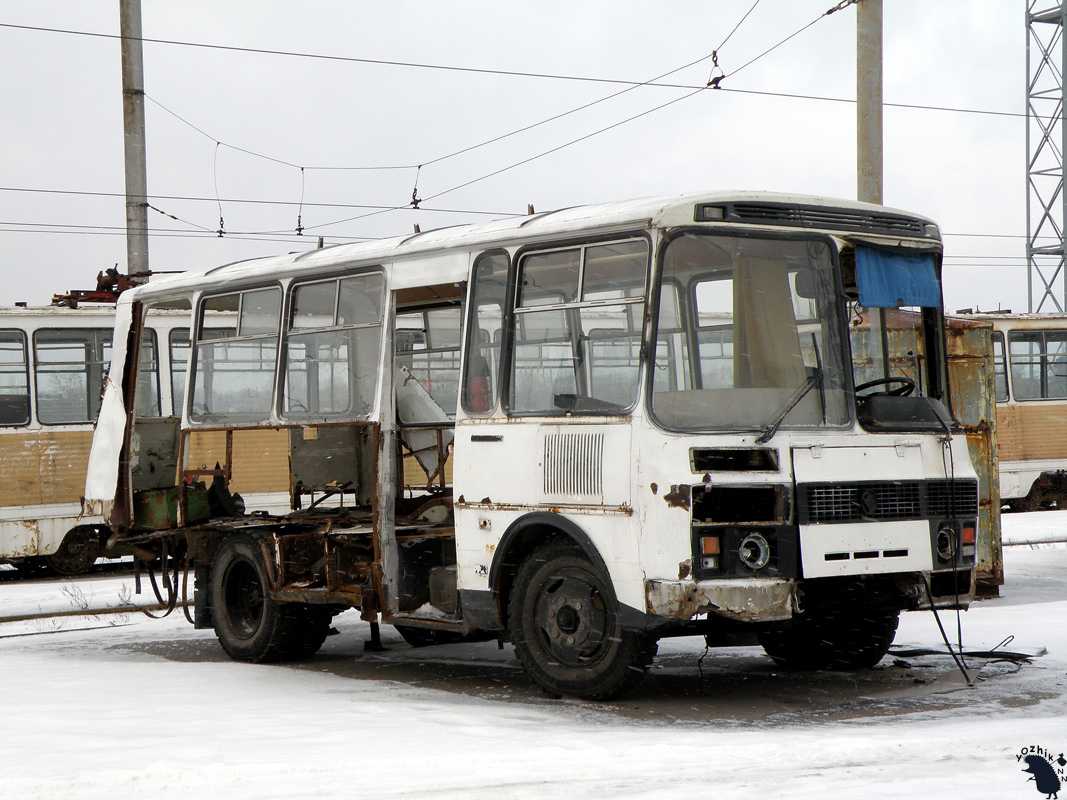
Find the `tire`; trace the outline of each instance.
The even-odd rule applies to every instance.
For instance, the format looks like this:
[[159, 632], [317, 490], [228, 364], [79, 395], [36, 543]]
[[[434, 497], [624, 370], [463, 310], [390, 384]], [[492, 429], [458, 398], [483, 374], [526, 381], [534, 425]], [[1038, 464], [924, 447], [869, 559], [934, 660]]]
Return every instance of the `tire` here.
[[784, 668], [798, 670], [820, 670], [824, 669], [851, 670], [873, 667], [885, 656], [895, 636], [899, 620], [899, 611], [832, 607], [816, 607], [787, 622], [775, 624], [760, 632], [759, 640], [768, 656]]
[[292, 606], [302, 617], [300, 624], [299, 644], [294, 647], [291, 658], [296, 659], [309, 658], [319, 651], [326, 639], [330, 635], [331, 625], [334, 614], [333, 610], [322, 606], [298, 604], [283, 604]]
[[81, 527], [68, 531], [56, 552], [43, 557], [49, 568], [58, 575], [74, 576], [86, 573], [95, 565], [101, 551], [100, 535], [95, 528]]
[[218, 640], [227, 654], [235, 660], [257, 663], [267, 663], [306, 658], [318, 651], [328, 634], [333, 612], [326, 608], [295, 603], [281, 603], [269, 597], [259, 535], [239, 534], [224, 539], [213, 559], [209, 589], [214, 627]]
[[536, 684], [552, 695], [570, 695], [592, 700], [604, 700], [619, 696], [640, 682], [648, 671], [657, 649], [656, 639], [643, 634], [624, 630], [619, 623], [618, 605], [610, 585], [578, 548], [568, 543], [547, 543], [530, 555], [518, 572], [509, 603], [509, 634], [519, 661]]

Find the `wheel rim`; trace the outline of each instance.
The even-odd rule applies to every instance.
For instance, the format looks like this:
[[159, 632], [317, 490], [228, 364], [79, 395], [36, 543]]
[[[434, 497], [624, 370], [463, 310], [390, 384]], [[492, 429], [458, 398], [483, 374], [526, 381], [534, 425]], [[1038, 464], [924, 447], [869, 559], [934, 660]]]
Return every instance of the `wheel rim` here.
[[550, 658], [567, 667], [587, 667], [602, 659], [612, 644], [610, 633], [614, 626], [614, 616], [609, 610], [604, 588], [596, 577], [583, 570], [572, 568], [554, 572], [545, 579], [538, 589], [534, 602], [533, 613], [536, 626], [536, 638], [541, 650]]
[[241, 560], [230, 565], [224, 576], [224, 609], [231, 628], [237, 638], [248, 639], [256, 633], [262, 621], [264, 609], [264, 598], [263, 587], [256, 570], [250, 562]]

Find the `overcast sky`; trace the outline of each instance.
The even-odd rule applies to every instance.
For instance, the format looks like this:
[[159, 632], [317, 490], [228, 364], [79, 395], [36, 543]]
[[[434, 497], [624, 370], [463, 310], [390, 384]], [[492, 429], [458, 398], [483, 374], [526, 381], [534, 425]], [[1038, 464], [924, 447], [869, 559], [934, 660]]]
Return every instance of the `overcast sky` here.
[[[732, 35], [754, 0], [416, 1], [142, 0], [143, 28], [144, 44], [148, 178], [151, 269], [169, 272], [314, 247], [322, 235], [327, 244], [395, 235], [515, 213], [667, 193], [730, 189], [769, 190], [856, 198], [856, 111], [855, 100], [855, 7], [822, 16], [837, 0], [760, 0]], [[889, 107], [885, 108], [884, 203], [934, 217], [946, 235], [946, 306], [1026, 309], [1026, 0], [884, 0], [885, 103], [948, 107], [996, 114]], [[46, 304], [54, 292], [94, 288], [97, 271], [126, 262], [118, 0], [0, 1], [0, 215], [1, 303]], [[645, 82], [703, 58], [660, 81], [690, 88], [707, 84], [716, 48], [724, 78], [718, 91], [642, 86], [606, 100], [629, 86], [607, 80]], [[593, 103], [588, 107], [488, 145], [452, 154]], [[599, 81], [489, 74], [474, 69], [604, 79]], [[369, 213], [410, 203], [416, 180], [422, 208]], [[466, 68], [461, 71], [360, 62], [354, 59]], [[753, 63], [759, 55], [816, 20], [810, 27]], [[26, 26], [104, 35], [92, 36], [12, 27]]]

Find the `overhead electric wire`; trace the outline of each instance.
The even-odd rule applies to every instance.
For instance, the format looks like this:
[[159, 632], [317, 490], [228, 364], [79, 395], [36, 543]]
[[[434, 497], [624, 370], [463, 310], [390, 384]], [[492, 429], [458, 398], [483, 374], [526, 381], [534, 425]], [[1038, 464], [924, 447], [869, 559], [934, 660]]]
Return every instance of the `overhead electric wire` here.
[[753, 4], [719, 45], [710, 53], [645, 81], [632, 84], [617, 92], [497, 136], [476, 144], [467, 146], [444, 155], [410, 164], [373, 166], [336, 166], [302, 165], [224, 142], [220, 140], [149, 95], [144, 96], [161, 109], [192, 129], [219, 145], [250, 155], [287, 166], [304, 170], [356, 171], [365, 170], [378, 170], [383, 171], [420, 169], [498, 142], [592, 107], [642, 87], [657, 85], [656, 81], [689, 68], [709, 59], [714, 59], [718, 51], [724, 47], [760, 2], [756, 0]]
[[[45, 230], [38, 228], [0, 228], [0, 233], [21, 233], [39, 235], [48, 235], [109, 236], [126, 237], [126, 228], [104, 229], [95, 229], [88, 225], [86, 229], [61, 230], [63, 229]], [[287, 238], [252, 233], [230, 232], [225, 237], [243, 241], [270, 242], [291, 245], [309, 241], [309, 237], [300, 237], [295, 234], [289, 234]], [[217, 234], [213, 231], [194, 231], [175, 229], [156, 229], [149, 231], [149, 238], [203, 239], [218, 239]], [[351, 236], [337, 234], [327, 237], [331, 244], [337, 244], [370, 241], [378, 241], [383, 237]]]
[[[100, 197], [126, 198], [125, 193], [30, 188], [26, 187], [0, 187], [1, 191]], [[501, 217], [515, 216], [525, 212], [420, 207], [419, 211], [428, 211], [436, 213], [446, 213]], [[342, 203], [322, 203], [304, 202], [305, 206], [329, 208], [375, 209], [392, 210], [393, 206], [382, 204], [378, 205]], [[152, 194], [149, 199], [216, 203], [219, 199], [214, 197], [175, 195], [160, 195]], [[293, 206], [293, 201], [228, 198], [221, 198], [222, 202], [230, 204], [252, 204]]]
[[[699, 87], [692, 84], [677, 84], [582, 76], [477, 68], [358, 58], [241, 47], [160, 39], [141, 38], [141, 42], [180, 46], [197, 47], [257, 54], [266, 54], [306, 58], [319, 58], [327, 60], [452, 71], [491, 74], [507, 77], [517, 77], [625, 85], [634, 87], [645, 86], [657, 88], [694, 89]], [[1012, 117], [1027, 117], [1027, 112], [1012, 112], [942, 106], [885, 102], [884, 106], [888, 107]], [[855, 99], [788, 93], [733, 89], [720, 87], [720, 91], [737, 93], [856, 104]], [[0, 28], [25, 30], [121, 40], [121, 35], [4, 23], [0, 23]], [[1059, 119], [1050, 115], [1049, 120]]]
[[843, 0], [809, 23], [780, 41], [759, 55], [729, 73], [726, 73], [724, 77], [731, 77], [775, 50], [776, 49], [802, 33], [824, 18], [851, 5], [855, 4], [859, 0]]
[[[711, 84], [695, 87], [676, 84], [660, 84], [660, 79], [711, 58], [717, 62], [717, 51], [649, 80], [639, 82], [583, 77], [455, 67], [407, 62], [387, 62], [378, 60], [281, 51], [273, 51], [169, 40], [141, 38], [143, 42], [292, 56], [380, 64], [528, 77], [574, 80], [587, 80], [603, 83], [627, 84], [627, 89], [500, 136], [424, 163], [435, 163], [514, 135], [613, 98], [642, 86], [692, 88], [689, 93], [514, 163], [431, 195], [427, 200], [434, 199], [524, 165], [692, 97], [710, 88], [719, 91], [854, 103], [855, 100], [732, 89]], [[425, 164], [409, 165], [338, 167], [308, 167], [222, 142], [149, 96], [152, 102], [182, 122], [216, 143], [216, 157], [219, 146], [223, 146], [297, 169], [403, 169], [420, 168]], [[413, 207], [420, 210], [416, 184], [411, 203], [399, 205], [375, 207], [367, 213], [335, 221], [304, 227], [298, 220], [297, 232], [324, 228], [394, 211]], [[783, 44], [806, 30], [825, 17], [852, 4], [858, 0], [844, 0], [773, 46], [725, 76], [734, 75], [772, 52]], [[120, 35], [96, 33], [0, 23], [0, 27], [116, 39], [123, 39]], [[884, 104], [891, 107], [925, 108], [946, 111], [961, 111], [973, 113], [990, 113], [1007, 116], [1025, 116], [1006, 112], [984, 112], [943, 107], [926, 107], [908, 104]], [[724, 45], [759, 4], [756, 0], [723, 42]], [[221, 203], [216, 187], [216, 201], [219, 205], [220, 217], [217, 234], [221, 236], [224, 232]], [[178, 220], [206, 231], [206, 227]]]
[[[507, 166], [470, 180], [429, 196], [425, 200], [432, 200], [442, 196], [495, 176], [579, 143], [595, 136], [676, 103], [689, 98], [701, 92], [710, 90], [706, 87], [700, 87], [695, 91], [602, 128]], [[390, 209], [386, 209], [331, 222], [308, 226], [305, 230], [313, 230], [363, 219], [390, 211], [406, 209], [411, 205], [405, 204]]]

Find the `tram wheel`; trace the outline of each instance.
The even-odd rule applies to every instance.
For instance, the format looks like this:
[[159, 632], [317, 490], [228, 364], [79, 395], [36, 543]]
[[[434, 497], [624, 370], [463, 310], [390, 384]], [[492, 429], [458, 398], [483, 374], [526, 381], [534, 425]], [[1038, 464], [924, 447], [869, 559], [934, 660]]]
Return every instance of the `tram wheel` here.
[[57, 574], [67, 576], [81, 575], [88, 572], [95, 564], [101, 552], [100, 535], [94, 527], [79, 527], [73, 529], [66, 534], [57, 551], [44, 557], [46, 564]]

